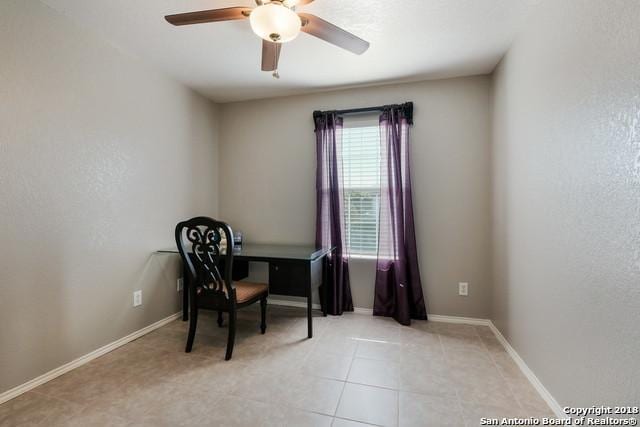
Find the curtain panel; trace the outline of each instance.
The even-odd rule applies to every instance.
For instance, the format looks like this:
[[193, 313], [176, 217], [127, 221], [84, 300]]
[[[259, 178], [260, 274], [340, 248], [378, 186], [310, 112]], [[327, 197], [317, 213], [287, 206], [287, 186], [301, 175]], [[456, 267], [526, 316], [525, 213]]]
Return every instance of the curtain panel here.
[[412, 319], [428, 319], [419, 271], [413, 212], [409, 157], [409, 130], [412, 123], [412, 105], [406, 104], [385, 109], [379, 119], [381, 147], [379, 237], [373, 315], [394, 317], [400, 324], [409, 325]]
[[333, 264], [332, 272], [329, 282], [322, 285], [327, 287], [327, 313], [334, 315], [339, 315], [346, 311], [353, 311], [353, 304], [349, 280], [348, 249], [345, 243], [343, 205], [342, 142], [342, 119], [334, 112], [319, 113], [314, 113], [317, 157], [316, 186], [317, 199], [316, 208], [316, 247], [335, 247], [336, 251], [331, 260]]

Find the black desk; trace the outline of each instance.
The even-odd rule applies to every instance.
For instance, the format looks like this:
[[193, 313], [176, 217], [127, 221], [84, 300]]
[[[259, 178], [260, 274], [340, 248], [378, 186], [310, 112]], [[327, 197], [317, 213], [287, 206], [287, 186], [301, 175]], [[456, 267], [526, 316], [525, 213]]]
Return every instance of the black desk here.
[[[234, 254], [232, 278], [235, 282], [245, 279], [248, 275], [248, 262], [265, 262], [269, 264], [269, 287], [270, 293], [293, 296], [307, 297], [308, 338], [312, 338], [312, 290], [329, 281], [329, 255], [335, 248], [317, 249], [312, 246], [287, 245], [245, 244], [239, 250], [235, 249]], [[188, 320], [188, 308], [187, 275], [183, 268], [184, 287], [183, 298], [183, 320]], [[322, 286], [321, 294], [323, 313], [326, 317], [326, 294], [327, 286]], [[165, 249], [157, 252], [178, 254], [177, 249]]]

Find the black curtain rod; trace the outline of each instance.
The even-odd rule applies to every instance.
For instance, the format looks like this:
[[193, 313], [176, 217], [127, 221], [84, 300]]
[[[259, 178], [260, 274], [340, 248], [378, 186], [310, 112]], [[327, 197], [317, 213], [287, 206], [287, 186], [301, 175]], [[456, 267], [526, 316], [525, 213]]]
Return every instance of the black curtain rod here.
[[402, 104], [394, 104], [378, 106], [358, 108], [351, 109], [337, 110], [321, 111], [317, 110], [313, 112], [313, 117], [316, 118], [325, 114], [330, 113], [334, 113], [338, 115], [342, 115], [357, 114], [369, 112], [379, 112], [394, 108], [402, 108], [406, 116], [410, 123], [412, 123], [413, 109], [413, 102], [407, 102]]

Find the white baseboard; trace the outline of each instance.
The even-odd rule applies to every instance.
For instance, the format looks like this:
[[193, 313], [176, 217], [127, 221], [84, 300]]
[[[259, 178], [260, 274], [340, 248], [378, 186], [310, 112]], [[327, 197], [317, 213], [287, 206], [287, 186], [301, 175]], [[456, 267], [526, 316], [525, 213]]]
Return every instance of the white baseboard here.
[[[270, 298], [268, 300], [268, 304], [272, 305], [294, 307], [305, 308], [307, 307], [307, 303], [303, 301], [286, 300], [282, 300]], [[366, 308], [354, 307], [354, 313], [359, 314], [372, 315], [373, 311], [372, 309]], [[316, 309], [320, 310], [321, 308], [320, 304], [314, 303], [312, 305], [312, 309]]]
[[536, 390], [549, 406], [558, 419], [566, 419], [570, 417], [566, 414], [565, 414], [560, 405], [519, 355], [493, 323], [492, 321], [489, 321], [489, 326], [498, 340], [503, 346], [507, 352], [518, 366], [522, 372]]
[[[307, 307], [307, 303], [302, 301], [286, 300], [281, 300], [269, 298], [267, 301], [267, 305], [272, 305], [292, 307], [296, 307], [305, 308]], [[320, 304], [314, 303], [312, 305], [312, 309], [321, 309]]]
[[174, 320], [181, 317], [181, 312], [178, 312], [150, 325], [95, 350], [68, 363], [52, 370], [25, 383], [0, 394], [0, 404], [8, 401], [64, 374], [89, 362], [126, 344], [161, 327]]
[[[462, 324], [480, 325], [489, 326], [490, 320], [486, 319], [452, 316], [437, 315], [433, 314], [428, 314], [428, 318], [430, 321]], [[306, 301], [288, 300], [269, 298], [267, 303], [271, 305], [303, 308], [307, 307]], [[373, 309], [371, 308], [354, 307], [354, 314], [373, 315]], [[320, 304], [314, 303], [312, 305], [312, 309], [321, 309]]]
[[491, 321], [488, 319], [475, 318], [454, 316], [438, 315], [432, 314], [428, 314], [428, 321], [448, 323], [464, 324], [485, 326], [489, 326]]

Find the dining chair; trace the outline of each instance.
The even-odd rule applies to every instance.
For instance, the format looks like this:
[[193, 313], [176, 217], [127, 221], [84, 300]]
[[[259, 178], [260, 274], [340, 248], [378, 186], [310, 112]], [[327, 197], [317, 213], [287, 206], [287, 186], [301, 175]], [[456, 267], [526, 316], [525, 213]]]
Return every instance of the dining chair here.
[[260, 301], [261, 311], [261, 334], [266, 332], [266, 308], [268, 293], [268, 284], [232, 281], [233, 253], [234, 242], [232, 229], [228, 224], [208, 217], [195, 217], [185, 221], [178, 223], [175, 230], [176, 243], [187, 273], [190, 278], [188, 288], [184, 292], [189, 292], [190, 320], [186, 349], [187, 354], [192, 351], [198, 319], [199, 308], [218, 311], [218, 325], [222, 327], [222, 312], [228, 313], [229, 320], [228, 335], [225, 360], [231, 359], [233, 350], [236, 331], [237, 310]]

